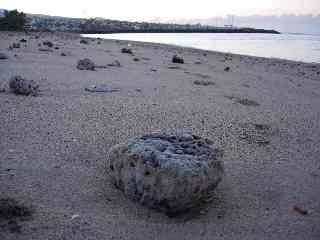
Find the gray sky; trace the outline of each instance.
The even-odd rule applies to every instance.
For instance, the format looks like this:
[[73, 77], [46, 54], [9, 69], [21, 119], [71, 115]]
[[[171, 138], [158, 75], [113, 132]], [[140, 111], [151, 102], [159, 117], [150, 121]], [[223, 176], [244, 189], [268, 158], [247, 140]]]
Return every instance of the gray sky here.
[[320, 14], [320, 0], [216, 0], [198, 0], [194, 1], [190, 0], [163, 0], [159, 1], [147, 0], [79, 0], [57, 0], [51, 1], [41, 0], [0, 0], [0, 8], [11, 9], [16, 9], [30, 13], [38, 13], [61, 16], [76, 17], [101, 17], [113, 19], [128, 20], [151, 20], [159, 18], [163, 19], [207, 18], [215, 16], [223, 16], [228, 14], [241, 15], [270, 15], [293, 14]]

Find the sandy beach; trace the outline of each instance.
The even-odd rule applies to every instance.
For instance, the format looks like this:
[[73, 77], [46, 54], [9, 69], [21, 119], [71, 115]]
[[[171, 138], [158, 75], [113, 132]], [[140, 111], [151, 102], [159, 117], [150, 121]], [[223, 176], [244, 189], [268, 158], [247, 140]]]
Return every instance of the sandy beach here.
[[[30, 209], [31, 213], [26, 217], [0, 217], [0, 240], [48, 239], [52, 240], [73, 239], [167, 239], [320, 239], [320, 64], [315, 64], [220, 53], [166, 45], [98, 39], [87, 39], [88, 44], [80, 44], [81, 36], [74, 34], [31, 33], [33, 34], [0, 32], [0, 53], [7, 55], [9, 59], [0, 59], [0, 88], [5, 88], [5, 92], [0, 92], [0, 199], [13, 199]], [[107, 153], [110, 147], [131, 137], [165, 128], [189, 128], [199, 135], [213, 140], [215, 145], [224, 151], [225, 176], [216, 190], [215, 199], [202, 207], [175, 217], [169, 217], [162, 213], [149, 209], [129, 200], [109, 182], [105, 166]], [[9, 91], [8, 80], [16, 74], [40, 83], [41, 94], [37, 97], [16, 95]], [[121, 90], [109, 93], [87, 92], [85, 88], [94, 84], [108, 84]], [[77, 61], [89, 57], [97, 66], [107, 66], [93, 71], [76, 69]], [[185, 64], [175, 64], [170, 61], [175, 53], [184, 58]], [[38, 51], [46, 40], [52, 41], [53, 45], [50, 51]], [[18, 48], [8, 49], [11, 44], [25, 38]], [[133, 55], [121, 53], [123, 47], [132, 49]], [[121, 67], [107, 65], [116, 60], [120, 61]]]

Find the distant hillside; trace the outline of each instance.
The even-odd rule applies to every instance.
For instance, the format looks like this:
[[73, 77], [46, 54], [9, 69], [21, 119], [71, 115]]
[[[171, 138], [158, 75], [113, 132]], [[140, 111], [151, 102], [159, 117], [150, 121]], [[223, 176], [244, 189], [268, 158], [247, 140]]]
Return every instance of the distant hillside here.
[[61, 31], [68, 32], [91, 33], [178, 33], [250, 33], [270, 33], [275, 34], [280, 33], [274, 30], [257, 29], [246, 27], [234, 27], [230, 26], [226, 27], [220, 27], [198, 24], [179, 24], [161, 23], [139, 22], [135, 22], [112, 20], [100, 18], [85, 19], [81, 18], [71, 18], [65, 17], [34, 14], [27, 14], [28, 22], [27, 20], [26, 29], [32, 31]]

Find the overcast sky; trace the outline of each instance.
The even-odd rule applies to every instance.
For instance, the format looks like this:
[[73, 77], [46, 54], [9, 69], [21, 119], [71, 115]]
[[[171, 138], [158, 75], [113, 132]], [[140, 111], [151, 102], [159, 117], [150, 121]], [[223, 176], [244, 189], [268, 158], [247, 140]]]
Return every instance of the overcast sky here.
[[255, 14], [260, 15], [302, 14], [320, 14], [320, 0], [215, 0], [159, 0], [93, 0], [57, 0], [51, 1], [41, 0], [0, 0], [0, 8], [9, 9], [17, 9], [29, 13], [39, 13], [59, 16], [78, 17], [102, 17], [111, 19], [130, 20], [152, 20], [159, 18], [163, 20], [167, 19], [206, 18], [217, 16], [223, 16], [228, 14], [241, 15], [251, 15]]

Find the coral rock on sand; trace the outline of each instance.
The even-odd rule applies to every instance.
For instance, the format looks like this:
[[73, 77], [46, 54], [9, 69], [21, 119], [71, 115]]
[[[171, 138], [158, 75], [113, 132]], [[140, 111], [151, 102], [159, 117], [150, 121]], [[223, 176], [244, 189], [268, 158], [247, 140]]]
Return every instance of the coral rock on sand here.
[[78, 61], [77, 65], [77, 69], [82, 70], [89, 70], [93, 71], [95, 70], [95, 66], [94, 62], [87, 58], [83, 59], [82, 59]]
[[17, 94], [27, 95], [31, 95], [36, 96], [39, 92], [39, 84], [37, 83], [33, 80], [29, 80], [25, 79], [20, 76], [15, 76], [11, 78], [9, 82], [9, 86], [12, 91]]
[[53, 43], [50, 41], [45, 41], [44, 40], [43, 45], [50, 47], [50, 48], [53, 47]]
[[145, 206], [159, 210], [169, 214], [173, 214], [185, 211], [191, 208], [195, 207], [211, 198], [213, 191], [222, 179], [223, 174], [222, 151], [209, 146], [212, 142], [192, 134], [190, 130], [179, 130], [169, 129], [130, 139], [126, 142], [115, 146], [110, 149], [107, 159], [107, 170], [110, 174], [112, 180], [116, 187], [123, 191], [125, 195]]
[[80, 42], [82, 44], [88, 44], [88, 41], [84, 39], [81, 39]]
[[122, 48], [121, 52], [123, 53], [130, 54], [132, 55], [133, 53], [131, 49], [129, 48]]
[[2, 53], [0, 53], [0, 59], [3, 60], [8, 59], [8, 56], [6, 54]]
[[174, 55], [172, 59], [172, 62], [175, 63], [183, 64], [184, 63], [184, 59], [176, 55]]

